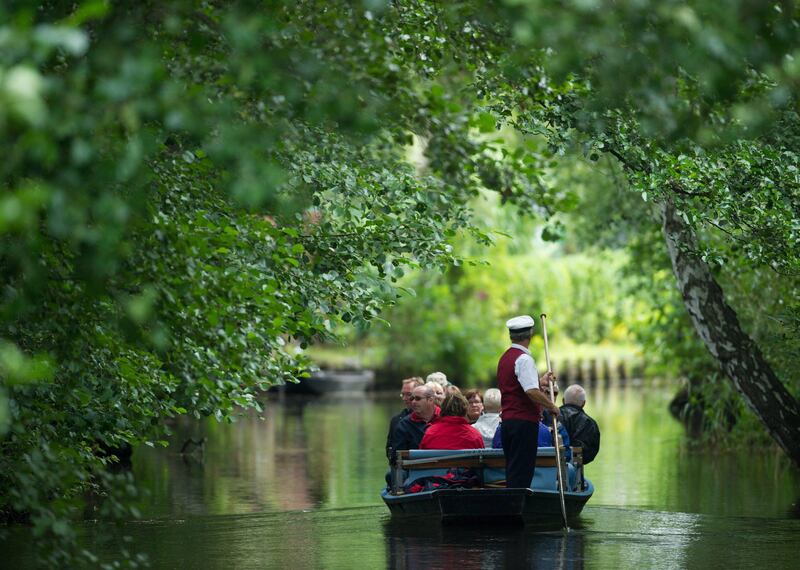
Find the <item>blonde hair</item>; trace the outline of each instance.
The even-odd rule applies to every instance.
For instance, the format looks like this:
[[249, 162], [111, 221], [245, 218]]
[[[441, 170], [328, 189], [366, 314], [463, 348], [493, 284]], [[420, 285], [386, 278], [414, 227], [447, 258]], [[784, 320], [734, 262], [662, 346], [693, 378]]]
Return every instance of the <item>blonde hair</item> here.
[[407, 378], [402, 380], [402, 384], [404, 385], [409, 384], [413, 384], [412, 389], [418, 386], [420, 386], [424, 384], [424, 383], [421, 377], [415, 376], [413, 377]]

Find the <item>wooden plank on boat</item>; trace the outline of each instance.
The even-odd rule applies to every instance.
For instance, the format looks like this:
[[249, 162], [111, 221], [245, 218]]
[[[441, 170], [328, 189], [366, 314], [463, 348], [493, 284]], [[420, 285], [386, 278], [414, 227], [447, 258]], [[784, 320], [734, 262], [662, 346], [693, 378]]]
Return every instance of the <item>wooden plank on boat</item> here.
[[[400, 451], [399, 456], [401, 460], [403, 469], [412, 470], [434, 469], [441, 468], [482, 468], [486, 467], [493, 468], [505, 468], [506, 464], [504, 456], [485, 456], [477, 455], [466, 457], [452, 457], [444, 456], [421, 459], [408, 460], [408, 451]], [[536, 467], [556, 467], [556, 457], [547, 457], [537, 456]]]

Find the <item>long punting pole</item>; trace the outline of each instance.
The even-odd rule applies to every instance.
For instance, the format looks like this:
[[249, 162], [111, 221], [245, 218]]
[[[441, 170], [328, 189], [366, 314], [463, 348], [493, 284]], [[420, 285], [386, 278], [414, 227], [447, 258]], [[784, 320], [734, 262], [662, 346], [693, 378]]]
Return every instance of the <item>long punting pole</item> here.
[[[564, 528], [568, 530], [568, 526], [564, 496], [564, 483], [563, 478], [560, 448], [558, 444], [558, 433], [556, 416], [553, 413], [552, 417], [553, 437], [557, 463], [557, 475], [560, 503]], [[546, 314], [541, 314], [542, 328], [544, 343], [546, 363], [548, 372], [552, 372], [551, 362], [550, 361], [546, 323]], [[549, 385], [551, 401], [555, 404], [555, 399], [553, 385], [553, 380]]]

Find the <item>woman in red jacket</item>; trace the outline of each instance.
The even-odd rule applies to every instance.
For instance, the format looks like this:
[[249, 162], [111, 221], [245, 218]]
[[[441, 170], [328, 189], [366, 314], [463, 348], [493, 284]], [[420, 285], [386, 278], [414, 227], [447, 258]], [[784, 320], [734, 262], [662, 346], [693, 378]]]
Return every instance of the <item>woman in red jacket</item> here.
[[452, 393], [447, 395], [442, 405], [440, 417], [432, 422], [426, 431], [420, 444], [420, 449], [471, 449], [484, 448], [483, 438], [480, 433], [470, 425], [466, 417], [469, 405], [465, 397], [459, 393]]

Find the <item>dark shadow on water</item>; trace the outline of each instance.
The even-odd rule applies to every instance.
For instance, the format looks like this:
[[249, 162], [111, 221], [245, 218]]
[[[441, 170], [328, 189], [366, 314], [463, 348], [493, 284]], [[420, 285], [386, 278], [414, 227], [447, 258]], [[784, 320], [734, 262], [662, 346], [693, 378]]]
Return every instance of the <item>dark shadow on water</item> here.
[[584, 533], [579, 529], [543, 531], [519, 524], [443, 525], [437, 522], [431, 524], [414, 521], [399, 521], [389, 520], [384, 525], [384, 534], [387, 546], [387, 567], [394, 569], [410, 569], [456, 568], [462, 570], [497, 568], [531, 568], [582, 569], [584, 565]]

